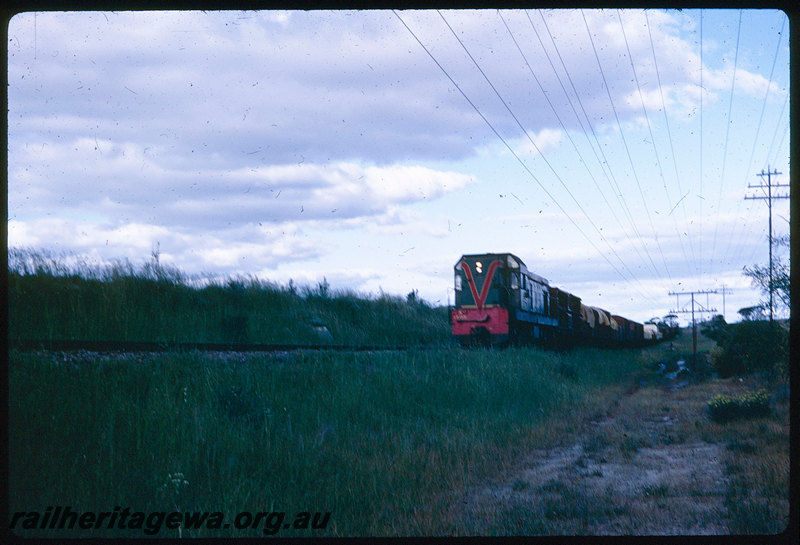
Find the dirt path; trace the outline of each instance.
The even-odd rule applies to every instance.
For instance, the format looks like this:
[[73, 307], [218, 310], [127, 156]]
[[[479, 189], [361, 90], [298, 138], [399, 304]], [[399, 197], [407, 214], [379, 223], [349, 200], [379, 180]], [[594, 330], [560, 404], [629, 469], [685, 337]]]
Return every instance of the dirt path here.
[[514, 472], [470, 491], [461, 500], [455, 520], [463, 521], [462, 532], [474, 535], [700, 535], [728, 534], [728, 514], [724, 502], [727, 483], [723, 459], [726, 445], [704, 441], [700, 432], [707, 395], [705, 389], [671, 383], [660, 387], [646, 387], [622, 396], [606, 414], [588, 421], [567, 445], [533, 451]]

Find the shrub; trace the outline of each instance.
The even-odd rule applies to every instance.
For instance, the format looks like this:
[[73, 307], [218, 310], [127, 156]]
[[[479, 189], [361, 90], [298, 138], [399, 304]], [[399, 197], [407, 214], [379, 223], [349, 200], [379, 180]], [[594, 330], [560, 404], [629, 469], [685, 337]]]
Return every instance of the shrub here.
[[716, 315], [701, 327], [700, 332], [707, 337], [713, 340], [718, 340], [724, 332], [728, 325], [725, 321], [723, 315]]
[[765, 321], [752, 321], [729, 325], [718, 335], [717, 340], [718, 347], [712, 355], [714, 367], [721, 377], [752, 373], [758, 371], [776, 371], [781, 372], [788, 370], [789, 356], [789, 335], [787, 330], [778, 324], [771, 324]]
[[714, 421], [722, 423], [741, 418], [749, 418], [767, 416], [769, 413], [769, 399], [764, 390], [758, 390], [760, 391], [735, 397], [724, 395], [718, 395], [708, 402], [708, 408], [710, 416]]

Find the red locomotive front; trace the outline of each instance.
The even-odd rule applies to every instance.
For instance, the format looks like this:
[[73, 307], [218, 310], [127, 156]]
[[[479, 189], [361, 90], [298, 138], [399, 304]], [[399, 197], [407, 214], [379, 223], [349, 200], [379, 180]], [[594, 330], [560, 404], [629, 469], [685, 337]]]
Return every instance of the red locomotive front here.
[[509, 340], [508, 285], [506, 256], [502, 254], [484, 254], [473, 256], [463, 256], [455, 266], [455, 308], [450, 316], [454, 336], [463, 344], [471, 344], [475, 343], [496, 345], [505, 343]]
[[508, 339], [509, 330], [508, 321], [508, 310], [498, 307], [475, 309], [460, 308], [452, 310], [452, 324], [453, 334], [464, 344], [475, 342], [494, 345], [505, 343]]

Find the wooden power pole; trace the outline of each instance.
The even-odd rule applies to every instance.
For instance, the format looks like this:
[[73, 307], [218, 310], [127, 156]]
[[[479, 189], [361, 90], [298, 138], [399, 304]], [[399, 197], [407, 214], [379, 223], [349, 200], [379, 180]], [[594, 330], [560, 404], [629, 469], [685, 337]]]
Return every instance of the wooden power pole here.
[[[787, 188], [790, 184], [785, 184], [773, 183], [770, 176], [783, 174], [776, 171], [769, 172], [769, 168], [766, 173], [762, 170], [759, 175], [762, 179], [761, 185], [748, 185], [748, 188], [755, 189], [761, 189], [764, 195], [746, 195], [744, 199], [753, 200], [766, 200], [768, 205], [769, 215], [769, 308], [770, 324], [772, 325], [774, 320], [773, 307], [774, 292], [773, 269], [773, 250], [772, 215], [772, 203], [773, 199], [789, 199], [789, 194], [783, 194], [773, 195], [772, 188]], [[765, 186], [763, 179], [766, 175], [767, 181]]]
[[[676, 309], [669, 311], [674, 314], [683, 313], [691, 313], [693, 337], [693, 365], [696, 369], [697, 359], [697, 330], [696, 326], [695, 313], [709, 313], [718, 311], [714, 308], [705, 307], [695, 300], [695, 295], [706, 294], [716, 294], [717, 290], [696, 290], [698, 291], [678, 292], [670, 292], [667, 294], [676, 296]], [[680, 309], [679, 299], [680, 295], [691, 295], [691, 309]]]

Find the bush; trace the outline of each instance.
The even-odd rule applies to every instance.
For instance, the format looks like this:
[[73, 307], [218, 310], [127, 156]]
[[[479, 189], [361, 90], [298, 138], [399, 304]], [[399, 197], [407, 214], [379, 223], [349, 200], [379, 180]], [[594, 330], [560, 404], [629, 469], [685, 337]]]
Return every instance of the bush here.
[[700, 333], [713, 340], [718, 340], [728, 326], [722, 315], [717, 315], [705, 323], [700, 329]]
[[779, 324], [771, 324], [766, 321], [750, 321], [729, 325], [720, 332], [717, 338], [718, 347], [712, 355], [714, 367], [721, 377], [729, 377], [735, 375], [747, 374], [759, 371], [776, 371], [782, 374], [788, 371], [789, 357], [789, 332]]
[[769, 399], [764, 389], [756, 392], [736, 397], [732, 397], [725, 395], [718, 395], [708, 402], [708, 408], [710, 416], [714, 421], [722, 423], [741, 418], [749, 418], [767, 416], [769, 413]]

